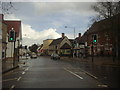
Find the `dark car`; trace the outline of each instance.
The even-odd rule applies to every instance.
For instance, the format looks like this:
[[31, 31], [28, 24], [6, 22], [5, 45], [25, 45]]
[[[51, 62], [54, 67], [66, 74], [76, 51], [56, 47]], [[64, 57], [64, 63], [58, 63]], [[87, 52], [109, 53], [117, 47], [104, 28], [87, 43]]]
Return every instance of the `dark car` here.
[[51, 59], [58, 60], [56, 59], [60, 59], [60, 56], [58, 54], [54, 53], [52, 54], [51, 55]]

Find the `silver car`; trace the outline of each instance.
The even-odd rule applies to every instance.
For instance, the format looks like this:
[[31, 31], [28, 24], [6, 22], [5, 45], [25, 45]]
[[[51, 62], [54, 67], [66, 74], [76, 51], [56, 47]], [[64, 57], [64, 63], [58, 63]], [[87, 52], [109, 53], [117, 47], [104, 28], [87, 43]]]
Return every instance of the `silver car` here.
[[31, 56], [31, 58], [37, 58], [37, 57], [36, 53], [32, 53]]
[[60, 56], [58, 54], [54, 53], [52, 54], [51, 55], [51, 59], [58, 60], [56, 59], [60, 59]]

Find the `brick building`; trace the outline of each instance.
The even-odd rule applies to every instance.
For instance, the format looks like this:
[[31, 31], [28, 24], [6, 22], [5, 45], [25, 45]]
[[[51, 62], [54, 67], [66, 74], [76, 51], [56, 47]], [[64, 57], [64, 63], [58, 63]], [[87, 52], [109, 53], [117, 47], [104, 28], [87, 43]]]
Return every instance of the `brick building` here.
[[[21, 28], [21, 21], [14, 21], [4, 20], [4, 22], [7, 26], [7, 33], [9, 33], [9, 31], [13, 28], [15, 30], [16, 36], [15, 48], [15, 52], [19, 51], [18, 50], [18, 46], [19, 46], [22, 39]], [[12, 42], [11, 44], [10, 41], [7, 45], [7, 57], [10, 58], [8, 57], [13, 57], [13, 54], [9, 54], [11, 53], [11, 50], [13, 50], [14, 46]], [[10, 48], [11, 47], [13, 48]], [[14, 51], [12, 51], [12, 52], [13, 52]]]
[[102, 20], [98, 22], [96, 22], [86, 31], [82, 37], [83, 40], [82, 40], [84, 43], [87, 42], [88, 50], [88, 52], [91, 56], [92, 45], [93, 39], [93, 35], [96, 35], [97, 41], [98, 42], [93, 43], [93, 50], [95, 55], [102, 55], [100, 54], [107, 55], [112, 55], [113, 51], [113, 49], [116, 53], [116, 55], [119, 55], [120, 50], [119, 46], [120, 48], [120, 41], [119, 43], [120, 37], [120, 14], [116, 15], [110, 18]]
[[[3, 39], [2, 44], [5, 46], [1, 49], [4, 50], [5, 47], [6, 53], [5, 51], [6, 59], [8, 58], [12, 58], [14, 53], [15, 52], [15, 54], [19, 54], [16, 52], [18, 52], [18, 48], [21, 42], [22, 38], [21, 25], [21, 21], [19, 20], [4, 20], [4, 15], [2, 14], [0, 14], [0, 18], [2, 22], [2, 24], [3, 36], [2, 37]], [[13, 51], [14, 49], [14, 43], [12, 42], [8, 42], [8, 37], [9, 31], [13, 28], [15, 31], [16, 35], [15, 50], [16, 51]]]

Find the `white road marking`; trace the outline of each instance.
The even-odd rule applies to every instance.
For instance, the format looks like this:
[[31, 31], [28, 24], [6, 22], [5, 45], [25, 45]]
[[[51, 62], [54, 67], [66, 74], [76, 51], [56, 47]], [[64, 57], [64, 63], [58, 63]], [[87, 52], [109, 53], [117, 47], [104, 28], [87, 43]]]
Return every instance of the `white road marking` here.
[[96, 79], [97, 79], [97, 77], [88, 72], [85, 71], [85, 73]]
[[22, 78], [20, 77], [16, 80], [18, 81]]
[[10, 89], [11, 90], [16, 86], [14, 85], [12, 85]]
[[22, 73], [23, 74], [25, 74], [24, 70]]
[[80, 76], [69, 70], [65, 68], [63, 69], [74, 75], [80, 79], [82, 79], [84, 78]]
[[88, 72], [81, 69], [79, 69], [88, 75], [96, 79], [97, 79], [97, 77]]
[[109, 87], [106, 85], [98, 85], [98, 87]]
[[26, 71], [30, 68], [27, 68], [23, 71]]

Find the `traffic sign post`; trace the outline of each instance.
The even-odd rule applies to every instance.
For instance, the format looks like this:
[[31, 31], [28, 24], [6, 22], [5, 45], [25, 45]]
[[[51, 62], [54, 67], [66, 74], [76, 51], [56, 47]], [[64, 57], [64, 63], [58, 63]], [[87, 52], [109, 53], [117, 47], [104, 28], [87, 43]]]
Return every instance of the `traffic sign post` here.
[[[8, 42], [11, 42], [11, 57], [12, 57], [12, 54], [13, 54], [13, 66], [15, 66], [15, 42], [16, 42], [16, 33], [15, 33], [15, 30], [13, 30], [13, 28], [9, 31]], [[12, 48], [13, 47], [13, 44], [14, 44], [14, 48]], [[12, 49], [13, 49], [13, 53], [12, 53]], [[12, 43], [14, 43], [12, 44]]]

